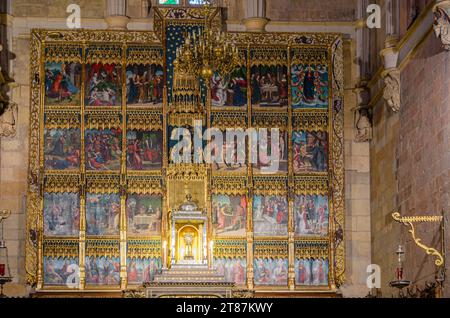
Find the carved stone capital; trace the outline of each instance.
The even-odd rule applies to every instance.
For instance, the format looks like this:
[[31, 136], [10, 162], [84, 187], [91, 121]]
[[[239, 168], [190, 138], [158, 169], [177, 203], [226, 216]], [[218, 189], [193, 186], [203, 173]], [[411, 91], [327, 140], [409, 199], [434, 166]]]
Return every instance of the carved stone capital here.
[[383, 96], [388, 106], [393, 112], [397, 112], [400, 110], [401, 102], [401, 96], [400, 91], [401, 87], [400, 84], [400, 71], [395, 68], [393, 69], [389, 69], [384, 71], [382, 75], [384, 79], [385, 87], [383, 92]]
[[108, 25], [108, 29], [113, 30], [127, 30], [127, 26], [130, 21], [130, 18], [126, 16], [116, 15], [113, 15], [105, 17], [105, 19]]
[[262, 17], [253, 17], [251, 18], [247, 18], [242, 21], [246, 28], [247, 33], [248, 32], [265, 32], [265, 28], [267, 24], [269, 21], [269, 19]]
[[434, 23], [433, 25], [436, 36], [441, 40], [444, 49], [448, 51], [450, 50], [450, 0], [438, 0], [433, 10], [434, 12]]

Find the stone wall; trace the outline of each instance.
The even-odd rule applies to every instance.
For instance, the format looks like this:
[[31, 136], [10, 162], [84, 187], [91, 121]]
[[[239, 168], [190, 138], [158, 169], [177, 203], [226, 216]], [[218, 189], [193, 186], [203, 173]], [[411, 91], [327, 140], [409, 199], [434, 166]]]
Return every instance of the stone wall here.
[[[374, 109], [374, 138], [371, 145], [371, 172], [372, 246], [372, 261], [382, 267], [382, 288], [384, 296], [390, 296], [394, 291], [388, 287], [388, 282], [394, 279], [396, 264], [395, 251], [399, 244], [406, 246], [405, 278], [423, 288], [425, 281], [433, 282], [435, 278], [434, 257], [426, 256], [425, 251], [415, 245], [405, 227], [392, 221], [391, 213], [398, 210], [404, 215], [440, 215], [443, 210], [448, 217], [449, 206], [450, 184], [449, 122], [450, 118], [450, 54], [442, 49], [440, 41], [431, 33], [401, 73], [401, 86], [402, 104], [399, 114], [393, 114], [381, 103]], [[426, 245], [440, 248], [439, 224], [419, 224], [417, 234]], [[450, 296], [448, 286], [445, 295]], [[450, 240], [447, 235], [447, 247]]]
[[266, 0], [267, 6], [267, 17], [272, 20], [277, 21], [291, 21], [314, 22], [337, 21], [354, 21], [355, 19], [356, 0], [322, 0], [318, 1], [302, 0]]
[[[443, 210], [449, 216], [450, 200], [450, 123], [450, 53], [442, 49], [441, 43], [432, 33], [403, 71], [401, 76], [402, 84], [402, 101], [401, 120], [399, 135], [399, 144], [397, 148], [398, 172], [398, 204], [403, 214], [412, 215], [440, 215]], [[425, 280], [434, 281], [434, 258], [426, 256], [423, 250], [417, 247], [411, 240], [409, 234], [405, 234], [408, 238], [407, 243], [407, 263], [406, 274], [413, 281], [423, 285]], [[439, 224], [419, 225], [418, 236], [423, 238], [423, 243], [435, 247], [440, 245]], [[450, 242], [450, 236], [446, 235], [447, 247]], [[447, 283], [447, 295], [449, 296], [450, 289]]]

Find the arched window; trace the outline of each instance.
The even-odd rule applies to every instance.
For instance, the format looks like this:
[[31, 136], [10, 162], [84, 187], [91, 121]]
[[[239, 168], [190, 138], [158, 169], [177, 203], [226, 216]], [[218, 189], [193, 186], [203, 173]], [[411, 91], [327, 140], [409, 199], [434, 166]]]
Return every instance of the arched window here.
[[201, 5], [205, 3], [205, 0], [158, 0], [158, 4], [161, 5], [187, 5], [185, 6], [190, 5], [196, 6], [194, 5]]

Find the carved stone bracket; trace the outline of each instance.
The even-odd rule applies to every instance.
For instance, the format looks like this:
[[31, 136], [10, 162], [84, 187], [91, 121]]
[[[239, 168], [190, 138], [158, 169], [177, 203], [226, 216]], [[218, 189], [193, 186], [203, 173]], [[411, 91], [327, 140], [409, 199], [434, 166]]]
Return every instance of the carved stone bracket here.
[[400, 81], [400, 71], [397, 69], [392, 69], [390, 70], [386, 70], [383, 75], [385, 86], [383, 93], [383, 97], [385, 100], [389, 108], [394, 112], [399, 112], [401, 105], [401, 99], [400, 88], [401, 90]]
[[434, 14], [434, 25], [433, 25], [436, 36], [441, 40], [444, 49], [448, 51], [450, 50], [450, 0], [438, 0], [433, 10]]

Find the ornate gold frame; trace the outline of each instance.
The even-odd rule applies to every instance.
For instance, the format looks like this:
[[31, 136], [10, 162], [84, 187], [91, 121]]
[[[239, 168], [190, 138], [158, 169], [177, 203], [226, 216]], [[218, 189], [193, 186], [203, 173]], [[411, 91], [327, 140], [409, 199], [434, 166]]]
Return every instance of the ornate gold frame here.
[[[80, 290], [85, 289], [85, 256], [95, 252], [92, 248], [94, 238], [86, 237], [86, 220], [84, 216], [87, 190], [95, 193], [114, 192], [120, 194], [121, 202], [120, 236], [104, 239], [110, 242], [117, 242], [117, 248], [109, 249], [109, 253], [120, 258], [121, 265], [120, 270], [121, 284], [114, 289], [127, 289], [127, 257], [136, 257], [144, 255], [162, 256], [162, 242], [168, 239], [168, 213], [173, 207], [168, 204], [167, 180], [183, 177], [186, 172], [185, 167], [177, 167], [167, 164], [167, 118], [168, 102], [165, 94], [162, 108], [126, 108], [125, 83], [122, 88], [122, 106], [105, 109], [93, 109], [84, 105], [85, 75], [84, 67], [82, 74], [81, 107], [48, 107], [44, 105], [44, 63], [50, 53], [54, 60], [63, 59], [88, 63], [87, 48], [94, 46], [101, 48], [90, 53], [89, 61], [113, 61], [121, 64], [124, 74], [127, 63], [127, 48], [140, 46], [163, 48], [165, 41], [165, 28], [168, 23], [192, 25], [204, 21], [200, 8], [186, 8], [186, 15], [176, 20], [171, 16], [173, 8], [157, 8], [154, 21], [154, 32], [89, 30], [33, 30], [31, 34], [30, 59], [30, 78], [31, 86], [30, 109], [30, 142], [27, 207], [26, 260], [27, 281], [39, 290], [51, 289], [43, 281], [43, 263], [44, 252], [51, 251], [52, 255], [74, 255], [73, 245], [68, 249], [50, 248], [46, 242], [57, 242], [50, 246], [58, 246], [58, 242], [70, 240], [66, 238], [43, 238], [43, 195], [45, 191], [62, 192], [78, 192], [80, 196], [80, 236], [72, 239], [78, 246], [80, 273]], [[238, 126], [243, 128], [272, 127], [283, 127], [288, 132], [289, 148], [288, 173], [264, 177], [255, 174], [249, 164], [246, 172], [237, 174], [213, 174], [206, 168], [207, 180], [204, 191], [210, 216], [210, 194], [247, 195], [247, 237], [213, 237], [211, 232], [207, 240], [214, 239], [214, 254], [218, 256], [247, 257], [247, 288], [254, 289], [253, 276], [254, 243], [270, 242], [269, 254], [273, 257], [286, 257], [289, 261], [288, 286], [275, 287], [290, 290], [296, 289], [294, 263], [296, 257], [322, 257], [326, 251], [329, 261], [329, 285], [327, 289], [333, 291], [344, 283], [345, 267], [344, 226], [344, 156], [343, 133], [344, 90], [343, 83], [343, 41], [340, 34], [259, 33], [230, 32], [227, 37], [247, 53], [247, 78], [249, 83], [251, 68], [250, 51], [256, 49], [263, 53], [276, 50], [286, 53], [284, 62], [288, 69], [299, 56], [293, 54], [294, 50], [311, 53], [306, 58], [322, 58], [325, 53], [330, 70], [330, 98], [328, 111], [315, 109], [307, 110], [294, 110], [290, 107], [279, 109], [262, 109], [252, 107], [249, 88], [247, 109], [212, 110], [209, 104], [207, 114], [220, 113], [216, 121], [207, 123], [223, 127]], [[89, 128], [117, 127], [123, 130], [122, 149], [126, 149], [126, 129], [140, 129], [163, 130], [164, 152], [162, 171], [144, 172], [127, 171], [126, 162], [123, 156], [120, 171], [102, 173], [86, 171], [84, 164], [84, 129]], [[43, 135], [45, 127], [50, 128], [80, 127], [81, 131], [81, 166], [79, 172], [44, 172]], [[329, 173], [319, 174], [294, 174], [292, 167], [292, 135], [295, 127], [327, 131], [329, 135]], [[128, 193], [161, 195], [163, 204], [162, 232], [161, 237], [138, 238], [127, 238], [125, 202]], [[294, 237], [293, 205], [295, 194], [327, 194], [329, 198], [330, 214], [329, 237], [315, 238]], [[289, 209], [288, 233], [287, 237], [253, 237], [252, 200], [255, 193], [270, 195], [282, 194], [287, 196]], [[136, 54], [133, 61], [137, 61], [143, 56], [159, 63], [165, 63], [165, 51], [162, 56]], [[217, 27], [222, 23], [219, 11], [215, 10], [210, 15], [209, 23]], [[75, 54], [74, 47], [81, 49], [81, 55]], [[291, 89], [289, 84], [289, 104], [291, 106]], [[133, 248], [126, 250], [131, 240]], [[266, 55], [266, 62], [270, 60], [270, 55]], [[44, 122], [44, 113], [49, 114]], [[287, 80], [290, 84], [290, 71]]]

